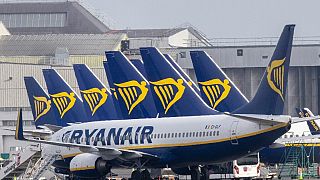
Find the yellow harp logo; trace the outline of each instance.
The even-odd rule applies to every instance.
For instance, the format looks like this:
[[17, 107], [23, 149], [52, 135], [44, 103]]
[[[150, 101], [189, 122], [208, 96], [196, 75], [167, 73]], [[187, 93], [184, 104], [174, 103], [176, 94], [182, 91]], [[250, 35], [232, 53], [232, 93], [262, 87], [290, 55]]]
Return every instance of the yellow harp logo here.
[[116, 99], [118, 100], [118, 98], [117, 93], [115, 88], [110, 88], [111, 92]]
[[177, 81], [172, 78], [167, 78], [154, 82], [150, 82], [153, 86], [154, 84], [154, 90], [161, 102], [166, 114], [169, 109], [181, 98], [184, 92], [185, 88], [185, 87], [183, 84], [183, 80], [181, 79], [177, 79]]
[[60, 116], [62, 119], [65, 114], [67, 112], [74, 106], [76, 99], [74, 96], [76, 95], [72, 92], [69, 94], [66, 92], [61, 92], [56, 94], [50, 95], [52, 98], [52, 100], [57, 108], [59, 112]]
[[219, 79], [212, 79], [204, 82], [200, 82], [198, 83], [202, 86], [201, 89], [204, 93], [210, 102], [211, 108], [215, 109], [219, 104], [222, 101], [227, 97], [231, 89], [231, 87], [229, 84], [229, 80], [227, 79], [226, 78], [223, 82]]
[[281, 60], [276, 60], [272, 61], [270, 66], [268, 67], [267, 68], [267, 80], [270, 87], [273, 90], [277, 93], [279, 94], [283, 101], [284, 101], [283, 93], [284, 89], [284, 76], [285, 70], [284, 66], [285, 58]]
[[50, 110], [51, 106], [51, 100], [46, 98], [47, 97], [39, 97], [33, 96], [34, 100], [34, 106], [36, 117], [35, 121], [39, 120], [38, 119], [44, 115]]
[[[147, 82], [143, 81], [140, 83], [134, 80], [133, 80], [131, 81], [130, 81], [118, 84], [113, 84], [115, 85], [118, 92], [122, 98], [126, 105], [128, 112], [129, 115], [135, 107], [141, 102], [144, 100], [147, 94], [148, 90], [146, 87]], [[117, 95], [116, 98], [118, 99]]]
[[92, 88], [90, 89], [81, 91], [85, 100], [89, 106], [93, 116], [98, 109], [106, 102], [108, 95], [106, 92], [107, 90], [104, 88], [101, 89], [101, 90], [97, 88]]

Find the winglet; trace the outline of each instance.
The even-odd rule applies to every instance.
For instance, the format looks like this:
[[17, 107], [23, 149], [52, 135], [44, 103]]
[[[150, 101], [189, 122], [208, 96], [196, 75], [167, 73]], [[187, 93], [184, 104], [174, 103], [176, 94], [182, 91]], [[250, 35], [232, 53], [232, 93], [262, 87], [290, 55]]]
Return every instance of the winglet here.
[[23, 128], [22, 113], [22, 109], [21, 107], [18, 113], [16, 128], [15, 135], [15, 139], [18, 140], [26, 140], [23, 135]]

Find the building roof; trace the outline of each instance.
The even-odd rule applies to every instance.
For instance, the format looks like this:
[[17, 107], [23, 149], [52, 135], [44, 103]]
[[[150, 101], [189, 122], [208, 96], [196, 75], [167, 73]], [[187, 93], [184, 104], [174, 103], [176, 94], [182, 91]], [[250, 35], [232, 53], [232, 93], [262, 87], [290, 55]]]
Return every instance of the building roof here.
[[0, 56], [53, 56], [57, 48], [67, 48], [70, 55], [99, 55], [104, 54], [104, 51], [109, 50], [115, 50], [126, 36], [125, 34], [121, 33], [114, 34], [56, 34], [34, 35], [16, 35], [0, 36]]
[[111, 30], [107, 32], [110, 33], [119, 33], [119, 32], [127, 34], [128, 38], [152, 38], [169, 37], [178, 33], [184, 30], [187, 30], [197, 38], [201, 41], [208, 46], [212, 46], [210, 42], [203, 33], [200, 32], [190, 25], [186, 27], [180, 27], [168, 29], [136, 29], [116, 30]]
[[[4, 21], [3, 22], [10, 32], [12, 34], [99, 34], [107, 32], [110, 29], [102, 22], [93, 15], [90, 12], [77, 2], [72, 2], [68, 1], [62, 2], [29, 2], [25, 3], [21, 1], [22, 2], [5, 3], [1, 3], [0, 10], [0, 21]], [[57, 26], [53, 26], [47, 25], [48, 23], [43, 26], [39, 26], [39, 24], [34, 25], [31, 22], [31, 25], [27, 24], [26, 20], [20, 22], [20, 19], [27, 19], [34, 18], [33, 22], [34, 21], [52, 21], [47, 19], [44, 19], [51, 15], [50, 14], [57, 15], [55, 14], [63, 15], [62, 20], [66, 23], [62, 23], [61, 27]], [[13, 20], [15, 16], [19, 20]], [[34, 17], [35, 14], [40, 16], [38, 17]], [[20, 23], [13, 26], [11, 25], [16, 23]], [[47, 17], [39, 17], [43, 15]], [[14, 22], [10, 22], [11, 19]]]
[[135, 29], [117, 30], [112, 30], [107, 33], [111, 33], [116, 32], [126, 33], [129, 39], [130, 38], [136, 38], [153, 37], [168, 37], [186, 29], [188, 28], [174, 28], [172, 29]]

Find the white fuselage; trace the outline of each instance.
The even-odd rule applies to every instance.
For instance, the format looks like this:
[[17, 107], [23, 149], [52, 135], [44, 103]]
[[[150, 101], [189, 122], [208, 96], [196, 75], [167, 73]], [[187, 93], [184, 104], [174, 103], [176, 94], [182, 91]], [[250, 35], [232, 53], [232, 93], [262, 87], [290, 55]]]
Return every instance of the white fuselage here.
[[[161, 118], [126, 120], [104, 121], [76, 124], [66, 127], [57, 132], [53, 135], [51, 140], [58, 141], [85, 144], [95, 146], [104, 146], [119, 149], [129, 149], [131, 150], [152, 152], [161, 158], [162, 155], [167, 156], [166, 151], [161, 151], [162, 154], [157, 154], [157, 149], [162, 148], [174, 148], [196, 146], [219, 143], [235, 143], [238, 139], [251, 137], [277, 129], [287, 127], [289, 120], [289, 116], [272, 116], [278, 121], [273, 123], [266, 123], [241, 119], [227, 115], [221, 114], [222, 115], [200, 116], [181, 117]], [[42, 152], [45, 154], [60, 154], [64, 157], [71, 157], [82, 152], [77, 148], [70, 148], [47, 145]], [[252, 143], [252, 147], [248, 147], [247, 153], [253, 150], [257, 150], [262, 148], [260, 144], [255, 147]], [[281, 134], [276, 137], [270, 137], [275, 139], [282, 135]], [[208, 154], [208, 157], [215, 157], [212, 155]], [[215, 159], [208, 159], [209, 162]], [[200, 151], [198, 153], [204, 153]]]

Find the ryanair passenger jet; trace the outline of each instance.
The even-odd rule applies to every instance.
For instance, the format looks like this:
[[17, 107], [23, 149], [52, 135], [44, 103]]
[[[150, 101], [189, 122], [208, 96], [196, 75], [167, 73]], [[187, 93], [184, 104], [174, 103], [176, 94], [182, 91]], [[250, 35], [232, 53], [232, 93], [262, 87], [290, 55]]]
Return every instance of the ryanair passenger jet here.
[[[151, 86], [152, 92], [158, 111], [163, 118], [157, 119], [151, 118], [145, 119], [87, 122], [70, 125], [59, 130], [52, 135], [50, 140], [25, 139], [23, 135], [22, 115], [20, 110], [16, 131], [16, 139], [27, 141], [47, 144], [43, 150], [43, 156], [61, 155], [65, 161], [70, 161], [70, 172], [75, 176], [91, 178], [99, 178], [105, 176], [114, 167], [120, 167], [137, 168], [132, 174], [132, 179], [150, 179], [147, 169], [141, 172], [142, 168], [170, 167], [175, 168], [209, 164], [233, 160], [260, 149], [271, 144], [290, 128], [290, 116], [264, 114], [279, 114], [283, 112], [285, 90], [287, 83], [294, 25], [288, 25], [284, 29], [273, 57], [262, 80], [254, 99], [236, 111], [236, 114], [229, 114], [220, 113], [207, 107], [186, 81], [174, 71], [161, 73], [171, 69], [160, 69], [168, 61], [162, 61], [157, 57], [162, 56], [155, 48], [140, 48]], [[283, 66], [283, 84], [276, 83], [274, 78], [269, 76], [273, 74], [273, 64], [279, 59], [285, 60], [279, 66]], [[168, 74], [173, 75], [168, 78]]]

